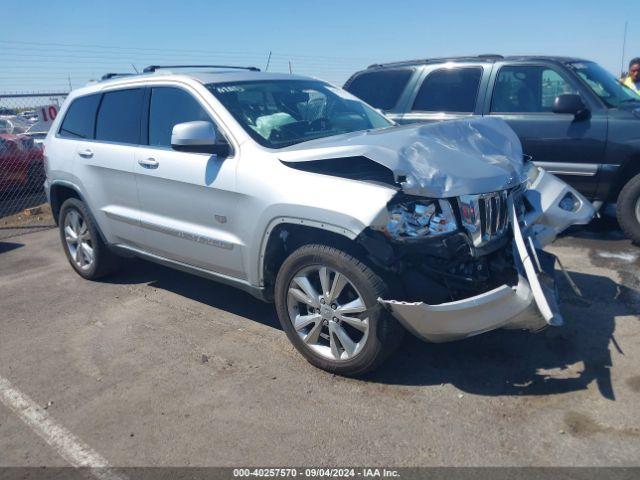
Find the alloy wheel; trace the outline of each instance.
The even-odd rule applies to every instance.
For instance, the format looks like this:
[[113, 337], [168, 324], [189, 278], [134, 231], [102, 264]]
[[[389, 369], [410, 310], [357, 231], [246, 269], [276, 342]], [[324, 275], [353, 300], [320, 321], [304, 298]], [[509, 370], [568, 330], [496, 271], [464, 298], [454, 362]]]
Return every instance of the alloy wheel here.
[[67, 248], [74, 263], [82, 270], [89, 270], [94, 262], [94, 251], [91, 237], [87, 223], [78, 211], [73, 209], [68, 211], [64, 221], [64, 232]]
[[295, 274], [288, 287], [287, 304], [290, 320], [295, 330], [307, 347], [320, 356], [336, 361], [350, 360], [361, 352], [369, 336], [369, 317], [363, 298], [351, 281], [342, 273], [323, 265], [315, 265], [301, 269]]

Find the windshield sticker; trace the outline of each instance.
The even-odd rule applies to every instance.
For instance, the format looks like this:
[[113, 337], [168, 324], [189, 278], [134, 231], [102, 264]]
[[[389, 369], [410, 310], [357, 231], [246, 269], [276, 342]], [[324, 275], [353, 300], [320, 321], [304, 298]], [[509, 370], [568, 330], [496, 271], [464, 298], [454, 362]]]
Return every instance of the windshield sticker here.
[[235, 93], [244, 92], [245, 90], [243, 87], [239, 86], [229, 85], [231, 86], [225, 86], [215, 87], [216, 91], [219, 93]]

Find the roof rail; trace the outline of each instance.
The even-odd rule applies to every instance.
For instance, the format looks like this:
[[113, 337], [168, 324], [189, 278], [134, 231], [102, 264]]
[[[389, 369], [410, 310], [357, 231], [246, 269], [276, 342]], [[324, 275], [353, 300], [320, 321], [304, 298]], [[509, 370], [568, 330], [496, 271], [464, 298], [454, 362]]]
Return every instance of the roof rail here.
[[494, 60], [501, 60], [505, 58], [501, 55], [497, 54], [481, 54], [476, 56], [465, 56], [443, 57], [439, 57], [420, 59], [399, 61], [384, 63], [378, 63], [369, 65], [366, 69], [371, 69], [381, 67], [401, 67], [419, 65], [436, 63], [440, 63], [448, 61], [464, 61], [485, 60], [489, 61]]
[[216, 65], [163, 65], [165, 66], [157, 65], [151, 65], [143, 68], [143, 73], [150, 73], [154, 72], [159, 69], [170, 69], [193, 68], [211, 68], [234, 69], [240, 69], [254, 71], [260, 71], [260, 69], [256, 67], [250, 66], [246, 67], [240, 66]]
[[130, 76], [135, 74], [129, 73], [106, 73], [101, 77], [101, 81], [107, 80], [113, 78], [125, 76]]

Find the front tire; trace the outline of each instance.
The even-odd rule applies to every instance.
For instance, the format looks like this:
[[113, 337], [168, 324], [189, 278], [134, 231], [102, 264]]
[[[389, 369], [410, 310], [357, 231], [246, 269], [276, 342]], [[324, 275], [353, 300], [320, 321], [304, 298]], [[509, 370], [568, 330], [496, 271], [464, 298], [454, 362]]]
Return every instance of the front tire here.
[[616, 214], [618, 222], [625, 233], [631, 238], [634, 243], [640, 244], [640, 173], [634, 177], [624, 186], [619, 195], [617, 203]]
[[110, 251], [103, 241], [91, 216], [84, 202], [74, 198], [69, 198], [62, 204], [59, 215], [59, 231], [62, 244], [69, 262], [76, 272], [85, 279], [94, 280], [102, 277], [115, 271], [120, 265], [119, 257]]
[[323, 245], [305, 245], [296, 250], [285, 260], [277, 275], [275, 289], [275, 302], [280, 323], [293, 345], [310, 363], [326, 371], [347, 376], [361, 375], [378, 367], [398, 346], [405, 330], [384, 310], [377, 300], [388, 292], [384, 280], [366, 265], [344, 251]]

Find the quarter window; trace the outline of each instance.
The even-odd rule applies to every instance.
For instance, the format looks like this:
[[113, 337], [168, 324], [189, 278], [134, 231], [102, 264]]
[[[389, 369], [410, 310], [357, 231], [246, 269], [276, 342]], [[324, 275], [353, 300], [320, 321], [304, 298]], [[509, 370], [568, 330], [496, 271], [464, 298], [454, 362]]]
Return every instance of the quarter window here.
[[383, 110], [389, 110], [395, 107], [413, 72], [413, 69], [405, 68], [403, 69], [390, 69], [361, 73], [345, 86], [346, 90], [375, 108]]
[[68, 109], [59, 131], [59, 135], [66, 138], [85, 139], [92, 139], [93, 137], [96, 112], [101, 97], [100, 93], [78, 98], [74, 100]]
[[475, 109], [476, 101], [482, 74], [482, 67], [469, 67], [467, 68], [450, 68], [435, 70], [428, 75], [422, 84], [413, 105], [412, 111], [437, 112], [472, 113]]
[[173, 128], [176, 124], [193, 121], [211, 121], [210, 117], [204, 110], [202, 106], [187, 92], [181, 89], [170, 87], [157, 87], [152, 89], [149, 116], [149, 145], [171, 147], [171, 136]]
[[555, 98], [559, 95], [577, 92], [559, 73], [552, 69], [544, 66], [520, 65], [516, 66], [506, 66], [501, 68], [498, 74], [494, 88], [491, 105], [491, 112], [510, 113], [530, 113], [551, 112]]
[[115, 142], [127, 144], [138, 144], [140, 141], [140, 132], [141, 110], [143, 94], [143, 89], [128, 89], [126, 90], [112, 91], [104, 94], [102, 101], [100, 105], [96, 122], [96, 140]]

